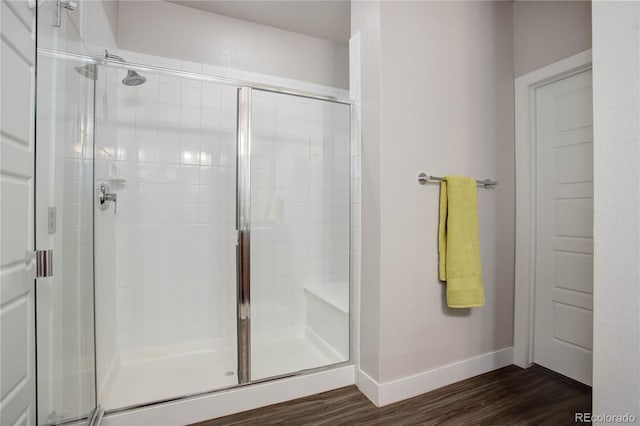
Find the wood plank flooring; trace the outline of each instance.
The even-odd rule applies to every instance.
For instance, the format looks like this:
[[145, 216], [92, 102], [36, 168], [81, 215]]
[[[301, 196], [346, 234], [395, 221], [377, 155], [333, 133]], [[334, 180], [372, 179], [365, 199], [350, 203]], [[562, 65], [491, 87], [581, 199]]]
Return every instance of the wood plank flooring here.
[[447, 386], [419, 396], [380, 408], [375, 407], [355, 386], [351, 386], [283, 403], [198, 423], [197, 426], [270, 425], [479, 425], [565, 425], [574, 424], [574, 412], [591, 412], [591, 389], [536, 366], [525, 370], [515, 366], [510, 366]]

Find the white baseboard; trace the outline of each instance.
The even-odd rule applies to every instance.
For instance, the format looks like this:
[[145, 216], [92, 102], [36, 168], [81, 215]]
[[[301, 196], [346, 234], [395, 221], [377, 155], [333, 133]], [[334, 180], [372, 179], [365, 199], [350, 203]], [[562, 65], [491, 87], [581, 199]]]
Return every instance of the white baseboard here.
[[379, 407], [379, 393], [380, 385], [376, 381], [363, 371], [358, 368], [357, 373], [356, 384], [360, 391], [375, 405]]
[[444, 386], [513, 364], [513, 348], [510, 347], [457, 362], [411, 376], [380, 384], [361, 370], [358, 371], [358, 386], [361, 392], [378, 407], [386, 405], [419, 395]]
[[106, 426], [175, 426], [189, 424], [282, 402], [342, 387], [354, 384], [354, 365], [349, 365], [324, 371], [265, 382], [178, 401], [165, 403], [119, 413], [107, 414], [104, 418], [102, 424]]

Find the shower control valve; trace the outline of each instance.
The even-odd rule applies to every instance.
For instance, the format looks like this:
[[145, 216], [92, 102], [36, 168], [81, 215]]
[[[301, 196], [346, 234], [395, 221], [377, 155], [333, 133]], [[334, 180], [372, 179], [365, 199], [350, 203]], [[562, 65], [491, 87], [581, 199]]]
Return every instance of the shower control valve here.
[[110, 201], [114, 203], [114, 214], [117, 214], [117, 194], [111, 192], [109, 184], [103, 183], [100, 186], [98, 198], [100, 203], [100, 209], [104, 211], [108, 209]]

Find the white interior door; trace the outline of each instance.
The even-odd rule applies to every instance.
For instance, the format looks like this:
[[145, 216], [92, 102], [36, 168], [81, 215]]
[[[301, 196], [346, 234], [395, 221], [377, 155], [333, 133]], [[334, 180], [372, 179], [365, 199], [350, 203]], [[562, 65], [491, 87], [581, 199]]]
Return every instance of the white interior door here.
[[592, 107], [592, 72], [588, 70], [537, 89], [536, 98], [536, 253], [534, 362], [583, 383], [591, 385], [592, 375], [593, 264], [593, 150]]
[[0, 425], [35, 425], [34, 294], [34, 281], [28, 274], [25, 262], [25, 252], [33, 250], [33, 115], [34, 64], [35, 60], [34, 14], [26, 1], [1, 1], [1, 23], [0, 70], [1, 82], [0, 133], [1, 137], [0, 166], [0, 233], [2, 242], [0, 252], [0, 420]]

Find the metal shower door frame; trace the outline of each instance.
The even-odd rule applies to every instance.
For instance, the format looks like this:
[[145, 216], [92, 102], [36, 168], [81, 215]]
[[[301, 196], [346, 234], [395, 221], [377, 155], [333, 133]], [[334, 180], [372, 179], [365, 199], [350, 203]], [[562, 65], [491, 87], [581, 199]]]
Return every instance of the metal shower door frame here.
[[237, 358], [238, 380], [239, 384], [245, 384], [251, 382], [251, 343], [250, 270], [250, 239], [251, 187], [250, 183], [251, 137], [252, 87], [240, 87], [237, 93], [237, 129], [236, 180], [237, 184], [236, 191], [237, 206], [236, 211], [236, 228], [237, 234], [236, 255], [237, 277]]
[[[258, 380], [252, 380], [251, 375], [251, 253], [251, 149], [252, 127], [252, 91], [259, 91], [344, 104], [349, 107], [349, 244], [349, 253], [352, 249], [351, 232], [351, 197], [353, 173], [351, 165], [353, 150], [353, 101], [286, 89], [271, 86], [247, 85], [237, 88], [237, 127], [236, 140], [237, 144], [236, 163], [236, 229], [237, 233], [236, 254], [237, 281], [236, 285], [237, 303], [237, 356], [238, 384], [243, 385], [297, 375], [304, 372], [293, 372], [274, 377]], [[351, 362], [352, 358], [351, 304], [353, 300], [353, 292], [351, 279], [352, 263], [350, 258], [349, 265], [349, 359], [346, 363]], [[321, 371], [334, 365], [330, 365], [308, 370]]]

